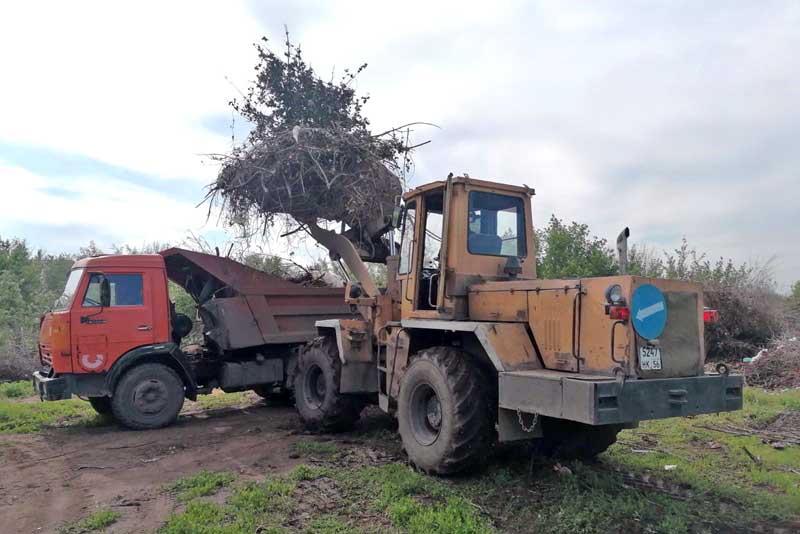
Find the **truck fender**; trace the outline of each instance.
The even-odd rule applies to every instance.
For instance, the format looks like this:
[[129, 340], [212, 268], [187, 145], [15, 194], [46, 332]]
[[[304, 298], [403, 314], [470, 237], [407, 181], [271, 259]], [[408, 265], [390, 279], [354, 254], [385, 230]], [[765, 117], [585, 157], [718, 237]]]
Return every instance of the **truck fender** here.
[[197, 394], [197, 384], [190, 364], [178, 345], [174, 343], [164, 343], [138, 347], [126, 353], [115, 362], [106, 376], [105, 388], [109, 396], [113, 396], [114, 388], [118, 380], [126, 371], [135, 366], [145, 362], [162, 363], [174, 369], [181, 376], [186, 388], [185, 396], [191, 400], [196, 400]]

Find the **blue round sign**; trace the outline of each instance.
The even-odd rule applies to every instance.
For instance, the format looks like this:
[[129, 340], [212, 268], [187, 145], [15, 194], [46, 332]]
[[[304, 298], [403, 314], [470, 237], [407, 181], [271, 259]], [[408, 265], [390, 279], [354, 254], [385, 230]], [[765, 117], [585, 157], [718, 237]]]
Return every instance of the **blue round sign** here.
[[662, 333], [666, 324], [667, 314], [666, 302], [662, 293], [658, 288], [650, 284], [645, 284], [638, 287], [634, 292], [632, 297], [631, 312], [632, 323], [634, 328], [640, 336], [646, 339], [657, 339]]

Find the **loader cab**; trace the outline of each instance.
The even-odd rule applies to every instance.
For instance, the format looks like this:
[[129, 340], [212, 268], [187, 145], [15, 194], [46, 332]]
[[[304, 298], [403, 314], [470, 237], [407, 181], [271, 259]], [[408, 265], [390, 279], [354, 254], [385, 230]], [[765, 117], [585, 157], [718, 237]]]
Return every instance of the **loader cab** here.
[[535, 252], [530, 202], [532, 189], [471, 179], [466, 177], [452, 177], [447, 180], [434, 182], [408, 192], [404, 197], [405, 207], [401, 230], [401, 244], [397, 278], [400, 285], [402, 318], [462, 319], [467, 317], [467, 286], [486, 280], [501, 280], [509, 277], [508, 268], [509, 263], [519, 266], [512, 275], [522, 278], [535, 278]]

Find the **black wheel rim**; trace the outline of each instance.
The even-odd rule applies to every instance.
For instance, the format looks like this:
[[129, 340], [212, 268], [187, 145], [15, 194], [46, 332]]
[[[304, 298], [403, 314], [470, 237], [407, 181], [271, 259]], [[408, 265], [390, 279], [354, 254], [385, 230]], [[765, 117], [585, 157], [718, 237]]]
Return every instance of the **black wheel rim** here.
[[305, 373], [304, 386], [304, 398], [307, 404], [314, 408], [318, 408], [323, 404], [326, 394], [327, 388], [323, 371], [319, 366], [312, 364]]
[[440, 400], [434, 389], [428, 383], [421, 383], [416, 386], [411, 394], [409, 410], [409, 420], [411, 424], [411, 429], [416, 440], [422, 445], [427, 446], [433, 444], [437, 439], [440, 433], [443, 419]]
[[167, 386], [161, 381], [154, 378], [150, 378], [138, 384], [133, 391], [133, 405], [135, 409], [141, 413], [150, 415], [158, 413], [164, 409], [168, 403], [169, 392]]

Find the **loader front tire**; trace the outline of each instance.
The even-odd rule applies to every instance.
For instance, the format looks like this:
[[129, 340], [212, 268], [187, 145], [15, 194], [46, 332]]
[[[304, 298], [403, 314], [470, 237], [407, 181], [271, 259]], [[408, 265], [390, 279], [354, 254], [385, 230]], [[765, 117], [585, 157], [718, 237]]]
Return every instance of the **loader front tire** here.
[[294, 382], [294, 398], [296, 407], [302, 422], [306, 428], [316, 431], [334, 432], [350, 429], [359, 418], [364, 405], [362, 398], [357, 395], [339, 393], [341, 366], [337, 345], [333, 337], [321, 336], [302, 349], [299, 357]]
[[494, 419], [486, 377], [475, 364], [470, 355], [453, 347], [432, 347], [419, 353], [405, 372], [402, 379], [398, 403], [399, 430], [404, 448], [413, 464], [427, 473], [450, 475], [476, 467], [485, 459], [494, 441]]
[[171, 368], [166, 365], [155, 363], [145, 363], [134, 367], [126, 372], [117, 382], [111, 401], [112, 412], [117, 421], [124, 426], [139, 430], [160, 428], [171, 424], [176, 420], [184, 402], [185, 393], [184, 384], [179, 375]]

